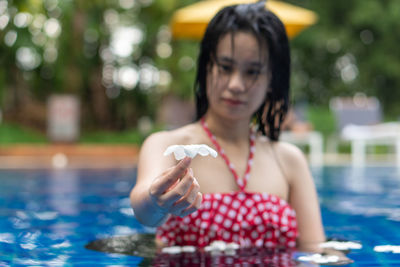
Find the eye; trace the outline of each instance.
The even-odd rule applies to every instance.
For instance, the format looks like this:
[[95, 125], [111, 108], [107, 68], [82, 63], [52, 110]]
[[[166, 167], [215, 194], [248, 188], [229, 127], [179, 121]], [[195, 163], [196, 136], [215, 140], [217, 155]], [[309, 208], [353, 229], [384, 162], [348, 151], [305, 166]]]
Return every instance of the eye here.
[[233, 68], [230, 64], [223, 63], [219, 63], [217, 64], [219, 69], [219, 70], [225, 73], [231, 73]]
[[246, 75], [251, 76], [256, 76], [260, 75], [261, 71], [261, 70], [257, 68], [258, 69], [249, 69], [246, 71]]

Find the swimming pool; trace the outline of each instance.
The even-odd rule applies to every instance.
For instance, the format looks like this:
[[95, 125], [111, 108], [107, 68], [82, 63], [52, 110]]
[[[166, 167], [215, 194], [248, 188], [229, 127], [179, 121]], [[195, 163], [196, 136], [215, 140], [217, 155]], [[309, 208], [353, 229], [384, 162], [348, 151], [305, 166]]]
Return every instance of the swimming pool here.
[[[137, 233], [153, 233], [153, 229], [141, 226], [134, 218], [129, 202], [129, 192], [135, 181], [135, 169], [91, 170], [65, 170], [0, 170], [0, 266], [22, 266], [31, 265], [64, 266], [134, 266], [143, 264], [143, 257], [128, 255], [118, 253], [107, 253], [86, 249], [85, 245], [93, 240], [131, 236]], [[400, 171], [394, 167], [378, 167], [354, 168], [342, 166], [340, 167], [325, 167], [313, 171], [320, 198], [324, 224], [328, 236], [361, 242], [363, 247], [358, 250], [352, 250], [347, 256], [356, 261], [350, 266], [400, 266], [400, 253], [374, 251], [374, 247], [380, 245], [400, 245]]]

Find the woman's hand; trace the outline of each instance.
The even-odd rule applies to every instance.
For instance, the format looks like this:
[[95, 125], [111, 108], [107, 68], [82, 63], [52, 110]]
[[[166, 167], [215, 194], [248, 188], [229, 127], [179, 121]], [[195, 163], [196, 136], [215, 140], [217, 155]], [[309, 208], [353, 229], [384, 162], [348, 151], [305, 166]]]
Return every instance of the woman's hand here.
[[175, 166], [168, 169], [154, 180], [149, 189], [149, 194], [153, 204], [159, 208], [162, 213], [171, 214], [182, 217], [187, 215], [195, 211], [200, 207], [202, 200], [202, 195], [200, 192], [200, 187], [196, 179], [194, 178], [192, 169], [189, 166], [192, 158], [186, 157]]

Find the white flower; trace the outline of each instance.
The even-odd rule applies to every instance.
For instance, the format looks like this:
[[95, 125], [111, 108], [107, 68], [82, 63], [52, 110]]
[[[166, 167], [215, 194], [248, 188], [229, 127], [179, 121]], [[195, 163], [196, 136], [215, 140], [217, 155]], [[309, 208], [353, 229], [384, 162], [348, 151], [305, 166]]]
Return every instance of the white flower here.
[[191, 145], [172, 145], [167, 148], [164, 153], [164, 156], [170, 155], [173, 152], [176, 160], [180, 160], [186, 157], [186, 156], [189, 157], [193, 158], [198, 154], [202, 156], [206, 156], [210, 155], [214, 157], [215, 158], [218, 154], [215, 150], [204, 144], [195, 144]]

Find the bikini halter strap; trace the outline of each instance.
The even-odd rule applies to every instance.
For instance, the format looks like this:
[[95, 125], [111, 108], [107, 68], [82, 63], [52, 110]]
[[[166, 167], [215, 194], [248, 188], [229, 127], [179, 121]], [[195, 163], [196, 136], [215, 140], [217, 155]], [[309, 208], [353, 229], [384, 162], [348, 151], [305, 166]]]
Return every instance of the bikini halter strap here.
[[214, 145], [218, 152], [224, 160], [235, 179], [241, 191], [244, 191], [245, 188], [250, 176], [251, 167], [253, 163], [253, 159], [255, 150], [255, 135], [253, 131], [251, 131], [250, 136], [250, 141], [249, 139], [250, 147], [249, 155], [248, 157], [246, 170], [242, 179], [240, 179], [233, 165], [218, 142], [216, 138], [212, 133], [208, 127], [207, 123], [205, 122], [204, 118], [201, 118], [200, 122], [204, 130], [207, 134], [211, 141]]

